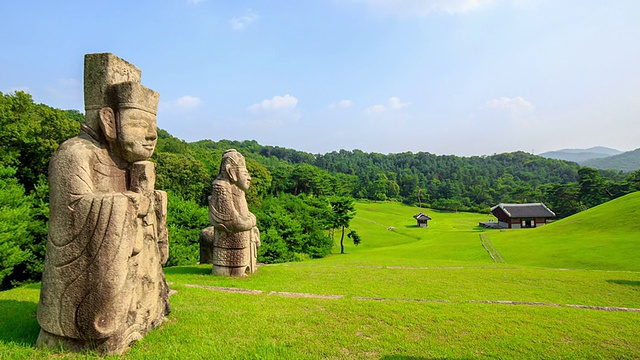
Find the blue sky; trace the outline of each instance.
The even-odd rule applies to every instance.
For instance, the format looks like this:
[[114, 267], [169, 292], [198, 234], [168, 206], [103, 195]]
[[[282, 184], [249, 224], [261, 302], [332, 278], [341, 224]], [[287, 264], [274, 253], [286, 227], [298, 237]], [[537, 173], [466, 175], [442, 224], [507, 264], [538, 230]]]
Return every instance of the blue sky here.
[[387, 153], [427, 151], [435, 154], [482, 155], [521, 150], [536, 153], [564, 148], [611, 147], [626, 151], [640, 148], [640, 1], [544, 0], [318, 0], [293, 1], [147, 0], [0, 1], [4, 46], [0, 54], [0, 90], [5, 94], [19, 89], [33, 94], [34, 101], [65, 109], [83, 110], [82, 79], [84, 53], [112, 52], [141, 68], [143, 84], [161, 93], [157, 125], [187, 142], [202, 139], [256, 140], [263, 145], [277, 145], [319, 154], [342, 149]]

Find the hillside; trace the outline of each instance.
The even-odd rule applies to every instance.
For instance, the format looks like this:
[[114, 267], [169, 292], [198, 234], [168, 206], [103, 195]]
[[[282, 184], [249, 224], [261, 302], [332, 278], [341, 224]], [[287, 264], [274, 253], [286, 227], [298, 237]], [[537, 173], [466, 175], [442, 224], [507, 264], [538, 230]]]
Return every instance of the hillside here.
[[561, 268], [615, 270], [640, 271], [640, 221], [640, 192], [635, 192], [584, 211], [540, 228], [522, 230], [492, 231], [488, 232], [490, 239], [507, 263], [514, 264]]
[[586, 149], [564, 149], [555, 151], [551, 151], [539, 154], [539, 156], [552, 159], [562, 160], [575, 162], [581, 164], [586, 161], [592, 159], [597, 159], [617, 155], [622, 153], [621, 151], [614, 149], [600, 146]]
[[640, 169], [640, 148], [635, 150], [612, 156], [584, 161], [581, 165], [606, 170], [621, 170], [627, 172], [631, 172]]
[[[476, 228], [477, 222], [486, 220], [487, 214], [441, 212], [389, 202], [357, 202], [357, 215], [350, 226], [362, 234], [363, 242], [358, 248], [347, 242], [347, 253], [316, 260], [263, 266], [251, 278], [242, 279], [210, 276], [210, 264], [165, 268], [171, 289], [177, 291], [171, 298], [172, 311], [167, 322], [132, 347], [122, 358], [127, 359], [171, 358], [244, 359], [474, 359], [479, 358], [534, 359], [640, 358], [640, 339], [637, 334], [640, 299], [638, 295], [640, 273], [632, 262], [638, 259], [638, 247], [631, 240], [640, 238], [638, 222], [628, 225], [627, 221], [639, 217], [640, 193], [636, 193], [539, 229], [514, 231], [483, 231]], [[0, 317], [0, 358], [36, 359], [41, 358], [101, 358], [92, 354], [68, 354], [55, 350], [41, 350], [33, 348], [39, 329], [35, 316], [40, 284], [33, 284], [0, 293], [0, 311], [12, 315]], [[564, 238], [594, 221], [602, 222], [598, 232], [583, 231], [571, 239], [572, 251], [556, 252], [556, 256], [542, 256], [552, 243], [547, 238], [553, 233]], [[488, 234], [507, 260], [507, 264], [494, 263], [480, 244], [480, 233]], [[533, 266], [520, 265], [505, 243], [540, 244], [527, 249]], [[609, 270], [559, 270], [572, 260], [572, 252], [584, 254], [594, 269], [605, 268]], [[616, 239], [616, 245], [599, 248], [601, 260], [583, 250], [603, 237]], [[417, 228], [412, 217], [421, 210], [433, 218], [429, 228]], [[621, 258], [619, 247], [625, 243], [629, 245]], [[549, 257], [549, 267], [541, 267], [541, 261]]]
[[581, 165], [603, 170], [616, 170], [630, 172], [640, 169], [640, 148], [632, 151], [622, 152], [618, 150], [605, 147], [594, 147], [587, 149], [565, 149], [556, 151], [552, 151], [539, 154], [539, 156], [550, 159], [562, 160], [574, 162]]
[[[291, 260], [298, 256], [323, 257], [330, 249], [331, 243], [322, 232], [327, 228], [326, 201], [333, 196], [348, 196], [358, 199], [391, 200], [409, 204], [419, 204], [440, 210], [488, 212], [489, 208], [499, 202], [532, 202], [543, 201], [563, 218], [589, 207], [633, 191], [640, 189], [640, 172], [627, 175], [609, 172], [594, 172], [581, 168], [575, 163], [544, 158], [523, 152], [467, 157], [431, 154], [427, 152], [390, 154], [368, 153], [358, 150], [342, 150], [320, 155], [278, 147], [260, 145], [255, 141], [204, 140], [192, 143], [184, 142], [159, 128], [156, 150], [151, 160], [156, 163], [156, 188], [168, 191], [168, 228], [174, 236], [168, 266], [194, 264], [198, 258], [198, 234], [207, 224], [207, 199], [211, 190], [211, 182], [217, 175], [222, 153], [229, 148], [235, 148], [245, 155], [252, 181], [246, 198], [264, 230], [259, 260], [266, 263]], [[18, 92], [0, 96], [0, 154], [0, 196], [8, 206], [0, 208], [0, 218], [11, 219], [0, 222], [8, 228], [1, 240], [0, 258], [5, 259], [0, 267], [0, 289], [7, 289], [24, 282], [38, 281], [41, 275], [45, 249], [48, 214], [48, 190], [46, 179], [49, 159], [60, 143], [78, 133], [83, 116], [80, 112], [55, 109], [43, 104], [35, 104], [29, 94]], [[275, 212], [283, 219], [282, 210], [289, 214], [286, 226], [276, 226]], [[269, 250], [280, 249], [275, 256]], [[278, 245], [283, 240], [287, 247]]]

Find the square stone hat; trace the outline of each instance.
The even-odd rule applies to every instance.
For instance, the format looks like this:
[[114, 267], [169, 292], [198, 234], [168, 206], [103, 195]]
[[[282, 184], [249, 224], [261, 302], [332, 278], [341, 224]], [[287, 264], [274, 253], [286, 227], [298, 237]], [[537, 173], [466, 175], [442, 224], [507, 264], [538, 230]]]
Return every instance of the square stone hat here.
[[122, 82], [124, 83], [113, 84], [109, 89], [109, 103], [120, 109], [132, 108], [146, 111], [155, 115], [156, 114], [159, 100], [159, 93], [156, 92], [136, 82]]
[[[141, 70], [134, 65], [110, 53], [85, 54], [84, 71], [84, 86], [85, 110], [96, 110], [106, 106], [126, 108], [138, 108], [156, 114], [159, 94], [141, 85]], [[130, 85], [118, 85], [124, 83]]]

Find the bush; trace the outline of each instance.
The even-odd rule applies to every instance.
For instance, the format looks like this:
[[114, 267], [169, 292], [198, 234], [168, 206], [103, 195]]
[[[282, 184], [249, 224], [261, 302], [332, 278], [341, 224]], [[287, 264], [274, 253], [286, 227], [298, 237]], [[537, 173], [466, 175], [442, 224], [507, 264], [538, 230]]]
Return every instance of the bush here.
[[318, 258], [326, 256], [330, 251], [333, 245], [332, 240], [325, 234], [329, 227], [330, 211], [329, 203], [325, 200], [307, 196], [303, 194], [296, 196], [288, 194], [281, 194], [280, 196], [267, 198], [262, 201], [262, 206], [254, 212], [258, 221], [258, 226], [261, 230], [261, 240], [262, 244], [258, 252], [258, 261], [266, 263], [275, 263], [301, 260], [309, 257]]
[[199, 233], [205, 228], [209, 226], [208, 211], [206, 207], [200, 206], [193, 200], [185, 200], [181, 197], [168, 192], [168, 206], [167, 225], [169, 232], [169, 257], [165, 266], [187, 265], [196, 264], [199, 260]]
[[24, 188], [15, 177], [17, 171], [13, 168], [0, 165], [0, 215], [0, 289], [7, 289], [20, 283], [31, 280], [37, 280], [41, 275], [44, 254], [35, 252], [38, 247], [43, 247], [43, 243], [46, 238], [46, 222], [37, 217], [38, 213], [34, 200], [34, 196], [26, 195]]

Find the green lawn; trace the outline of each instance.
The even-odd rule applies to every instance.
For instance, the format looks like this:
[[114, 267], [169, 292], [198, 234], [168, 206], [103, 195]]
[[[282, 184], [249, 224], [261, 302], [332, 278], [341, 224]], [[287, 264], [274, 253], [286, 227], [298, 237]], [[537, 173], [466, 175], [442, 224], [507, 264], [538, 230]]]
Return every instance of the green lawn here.
[[[432, 218], [429, 228], [417, 228], [412, 217], [421, 210], [394, 203], [358, 202], [352, 226], [363, 237], [363, 243], [356, 248], [346, 240], [346, 255], [333, 254], [323, 259], [294, 263], [263, 266], [249, 279], [235, 279], [211, 276], [209, 265], [166, 268], [167, 279], [178, 292], [171, 297], [173, 311], [164, 325], [133, 346], [124, 357], [131, 359], [174, 359], [186, 358], [219, 359], [628, 359], [640, 358], [640, 312], [628, 311], [640, 308], [640, 225], [628, 223], [640, 208], [640, 194], [633, 194], [600, 207], [538, 229], [484, 232], [506, 260], [505, 264], [495, 264], [481, 245], [477, 223], [488, 219], [488, 215], [426, 211]], [[83, 358], [92, 354], [78, 355], [33, 349], [38, 330], [35, 314], [39, 290], [37, 284], [0, 293], [0, 309], [5, 315], [0, 318], [0, 358]], [[213, 287], [256, 290], [252, 293], [228, 292]], [[597, 310], [603, 306], [615, 311]], [[584, 226], [596, 222], [601, 226]]]
[[564, 268], [640, 271], [640, 191], [582, 212], [573, 216], [536, 229], [522, 229], [523, 231], [512, 230], [500, 232], [487, 232], [493, 244], [507, 262], [517, 264]]

